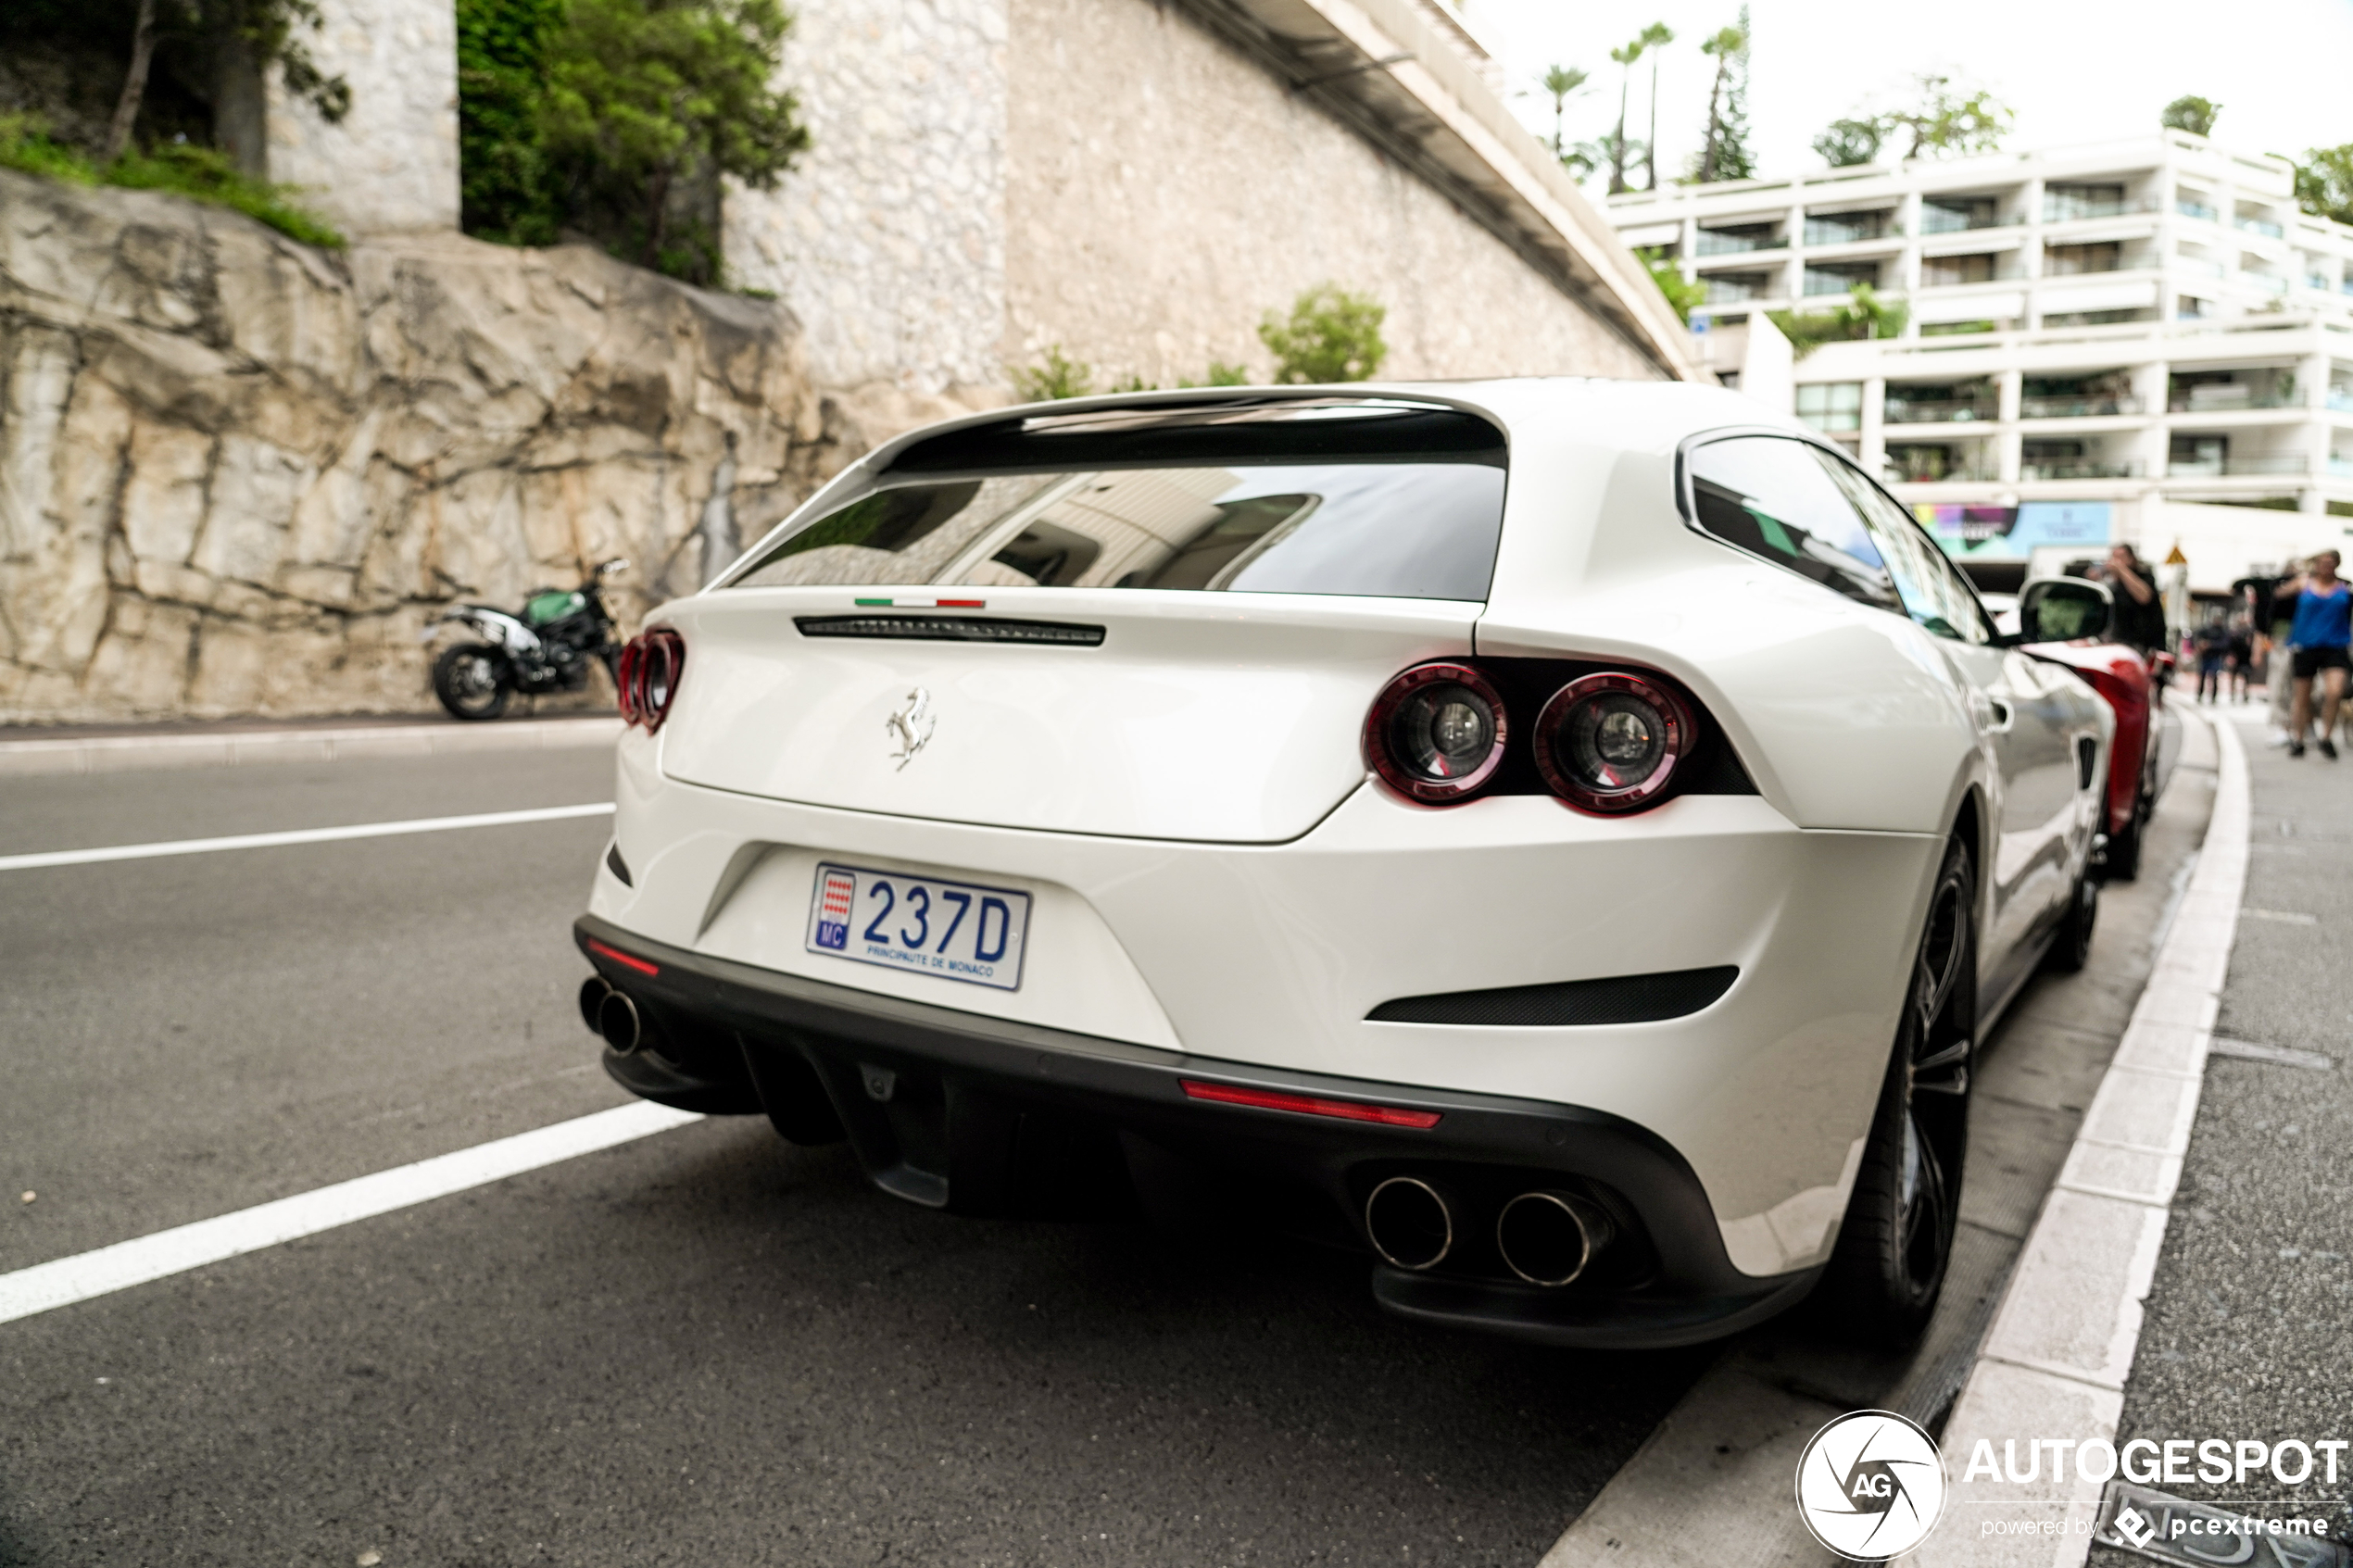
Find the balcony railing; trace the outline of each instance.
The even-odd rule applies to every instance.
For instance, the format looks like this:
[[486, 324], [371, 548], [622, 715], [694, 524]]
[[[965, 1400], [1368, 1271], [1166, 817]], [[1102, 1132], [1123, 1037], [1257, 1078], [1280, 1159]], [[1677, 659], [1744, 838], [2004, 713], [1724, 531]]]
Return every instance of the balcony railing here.
[[2167, 411], [2176, 413], [2228, 412], [2253, 409], [2274, 409], [2296, 407], [2299, 401], [2294, 388], [2265, 388], [2244, 383], [2212, 383], [2176, 391], [2169, 395]]
[[1884, 403], [1884, 421], [1890, 423], [1967, 422], [1991, 420], [1998, 416], [1998, 405], [1994, 399], [1933, 399], [1915, 400], [1889, 396]]
[[2020, 417], [2024, 419], [2061, 419], [2103, 417], [2140, 414], [2145, 407], [2140, 397], [2128, 395], [2079, 395], [2025, 396], [2020, 401]]
[[2262, 292], [2273, 295], [2285, 295], [2288, 285], [2286, 279], [2271, 275], [2242, 270], [2234, 275], [2236, 282], [2254, 287]]
[[1770, 234], [1742, 234], [1703, 229], [1697, 231], [1694, 254], [1701, 257], [1749, 253], [1787, 248], [1786, 237]]
[[2325, 275], [2314, 273], [2305, 275], [2302, 281], [2303, 286], [2309, 289], [2321, 292], [2333, 292], [2335, 285]]
[[2183, 255], [2175, 257], [2175, 265], [2184, 271], [2194, 275], [2216, 279], [2224, 278], [2227, 270], [2221, 263], [2211, 259]]
[[2171, 478], [2303, 475], [2309, 471], [2309, 459], [2300, 455], [2233, 458], [2218, 459], [2176, 459], [2169, 462], [2166, 474]]
[[2334, 411], [2353, 411], [2353, 388], [2340, 388], [2333, 385], [2325, 395], [2324, 405], [2327, 409]]
[[1808, 268], [1804, 272], [1803, 292], [1806, 296], [1845, 295], [1858, 283], [1877, 285], [1876, 272], [1869, 274], [1848, 274]]
[[1773, 292], [1771, 283], [1752, 283], [1744, 279], [1706, 278], [1705, 303], [1710, 306], [1736, 304], [1770, 297]]
[[2266, 220], [2239, 215], [2234, 221], [2234, 227], [2241, 231], [2273, 239], [2284, 238], [2284, 232], [2281, 224]]
[[2155, 210], [2155, 204], [2130, 198], [2108, 199], [2082, 197], [2061, 193], [2046, 193], [2043, 217], [2046, 223], [2121, 217]]
[[1829, 245], [1862, 242], [1892, 237], [1892, 231], [1883, 214], [1873, 213], [1865, 221], [1849, 221], [1837, 218], [1806, 218], [1804, 224], [1804, 242], [1807, 246]]
[[2219, 221], [2220, 215], [2217, 209], [2210, 206], [2189, 199], [2177, 199], [2175, 204], [2176, 211], [2183, 216], [2209, 222]]
[[2021, 464], [2020, 477], [2023, 482], [2138, 478], [2142, 470], [2139, 461], [2108, 462], [2070, 460], [2059, 462], [2025, 462]]
[[1998, 471], [1990, 466], [1975, 465], [1951, 468], [1942, 474], [1909, 473], [1892, 466], [1885, 470], [1886, 482], [1895, 484], [1922, 484], [1961, 483], [1989, 483], [1999, 479]]

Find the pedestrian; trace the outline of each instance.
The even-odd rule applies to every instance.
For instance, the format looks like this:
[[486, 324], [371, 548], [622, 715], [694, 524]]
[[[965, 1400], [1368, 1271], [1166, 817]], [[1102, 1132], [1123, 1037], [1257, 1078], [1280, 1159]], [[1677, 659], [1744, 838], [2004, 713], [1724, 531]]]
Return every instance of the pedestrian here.
[[2196, 700], [2200, 703], [2211, 703], [2220, 700], [2222, 695], [2225, 665], [2230, 656], [2230, 633], [2220, 621], [2209, 621], [2199, 628], [2194, 642], [2198, 675]]
[[2291, 651], [2293, 688], [2289, 756], [2303, 757], [2311, 720], [2312, 685], [2317, 677], [2322, 684], [2323, 701], [2319, 744], [2323, 755], [2334, 760], [2338, 755], [2334, 739], [2348, 667], [2348, 646], [2353, 646], [2353, 588], [2336, 575], [2342, 558], [2338, 551], [2326, 550], [2312, 558], [2306, 572], [2284, 582], [2276, 592], [2279, 601], [2294, 601], [2288, 641]]
[[2244, 616], [2233, 616], [2229, 626], [2227, 648], [2227, 667], [2231, 687], [2230, 701], [2242, 704], [2246, 700], [2250, 669], [2254, 652], [2254, 633]]
[[2100, 577], [2110, 585], [2117, 614], [2117, 630], [2120, 640], [2146, 653], [2164, 649], [2167, 639], [2165, 611], [2151, 572], [2130, 545], [2119, 544], [2110, 550]]

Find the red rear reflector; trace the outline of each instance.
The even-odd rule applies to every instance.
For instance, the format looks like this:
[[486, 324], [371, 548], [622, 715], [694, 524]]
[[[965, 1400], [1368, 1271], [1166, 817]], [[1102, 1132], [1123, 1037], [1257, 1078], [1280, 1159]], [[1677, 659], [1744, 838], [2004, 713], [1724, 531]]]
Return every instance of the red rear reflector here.
[[1441, 1113], [1199, 1081], [1180, 1080], [1181, 1088], [1189, 1098], [1244, 1106], [1419, 1129], [1432, 1128], [1441, 1120]]
[[622, 951], [595, 939], [590, 939], [585, 943], [590, 951], [611, 960], [632, 970], [648, 976], [658, 976], [661, 968], [655, 963]]

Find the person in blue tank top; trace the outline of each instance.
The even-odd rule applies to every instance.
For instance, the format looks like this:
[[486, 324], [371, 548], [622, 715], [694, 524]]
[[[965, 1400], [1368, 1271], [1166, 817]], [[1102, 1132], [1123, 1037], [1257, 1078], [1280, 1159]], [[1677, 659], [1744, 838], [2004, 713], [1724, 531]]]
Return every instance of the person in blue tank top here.
[[2316, 677], [2322, 681], [2323, 703], [2319, 745], [2323, 755], [2334, 760], [2338, 754], [2333, 739], [2347, 675], [2349, 645], [2353, 645], [2353, 588], [2336, 575], [2342, 556], [2330, 549], [2313, 557], [2306, 572], [2284, 582], [2276, 592], [2284, 610], [2293, 601], [2293, 619], [2288, 637], [2292, 659], [2293, 691], [2289, 756], [2303, 757], [2310, 723], [2312, 685]]

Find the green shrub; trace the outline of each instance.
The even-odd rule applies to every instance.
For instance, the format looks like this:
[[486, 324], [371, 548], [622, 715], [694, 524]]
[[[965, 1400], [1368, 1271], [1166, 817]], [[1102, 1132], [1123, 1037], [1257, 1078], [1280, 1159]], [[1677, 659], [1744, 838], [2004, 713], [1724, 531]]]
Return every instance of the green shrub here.
[[1766, 316], [1791, 342], [1794, 358], [1803, 359], [1826, 342], [1894, 338], [1901, 335], [1909, 318], [1908, 306], [1883, 301], [1869, 283], [1856, 282], [1850, 289], [1851, 304], [1828, 310], [1800, 312], [1787, 309], [1768, 311]]
[[697, 283], [717, 284], [721, 272], [716, 227], [721, 176], [730, 176], [755, 189], [771, 190], [810, 143], [795, 94], [771, 88], [791, 20], [778, 0], [567, 0], [563, 25], [545, 41], [544, 84], [533, 120], [547, 166], [558, 182], [564, 221], [598, 236], [613, 254]]
[[1369, 296], [1353, 295], [1328, 282], [1300, 294], [1287, 320], [1270, 312], [1259, 327], [1259, 336], [1277, 359], [1276, 382], [1286, 385], [1366, 381], [1377, 375], [1388, 351], [1380, 331], [1386, 316], [1385, 307]]
[[346, 243], [343, 235], [291, 198], [295, 188], [256, 180], [238, 171], [224, 153], [191, 144], [168, 143], [145, 153], [132, 151], [109, 166], [98, 167], [74, 150], [50, 140], [41, 118], [25, 114], [0, 115], [0, 166], [69, 182], [164, 192], [243, 212], [302, 244], [327, 248], [342, 248]]
[[461, 226], [467, 233], [494, 243], [527, 245], [555, 245], [560, 235], [560, 205], [537, 124], [537, 107], [545, 89], [543, 71], [547, 41], [562, 27], [564, 0], [459, 0], [456, 6], [461, 187]]
[[73, 149], [51, 140], [46, 120], [39, 115], [25, 113], [0, 114], [0, 166], [36, 175], [87, 185], [97, 182], [97, 171], [88, 160]]
[[147, 153], [131, 152], [102, 172], [106, 182], [115, 186], [166, 192], [240, 211], [303, 244], [327, 248], [343, 248], [346, 237], [289, 198], [295, 188], [251, 178], [237, 170], [225, 153], [190, 144], [165, 144]]
[[1679, 318], [1688, 325], [1692, 314], [1705, 302], [1706, 286], [1704, 282], [1686, 279], [1677, 262], [1663, 258], [1656, 248], [1648, 248], [1636, 251], [1658, 288]]
[[1047, 401], [1088, 395], [1092, 391], [1092, 367], [1068, 358], [1059, 343], [1050, 346], [1038, 366], [1015, 369], [1012, 377], [1017, 396], [1024, 401]]

